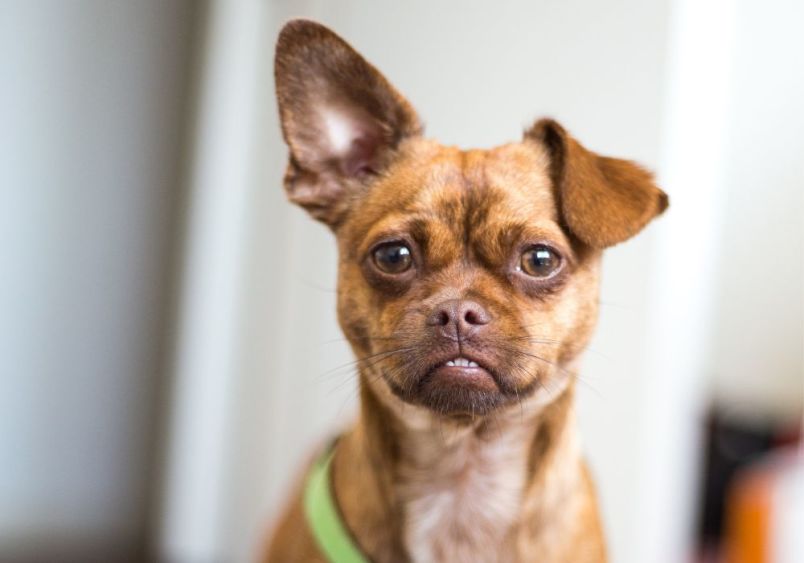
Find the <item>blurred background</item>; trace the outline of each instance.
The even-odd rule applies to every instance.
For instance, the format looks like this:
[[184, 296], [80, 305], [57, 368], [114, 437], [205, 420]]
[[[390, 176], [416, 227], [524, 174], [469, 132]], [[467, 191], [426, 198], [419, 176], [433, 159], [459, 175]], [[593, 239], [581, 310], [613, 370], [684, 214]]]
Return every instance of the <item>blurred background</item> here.
[[158, 561], [200, 563], [252, 561], [301, 463], [318, 442], [348, 424], [355, 410], [355, 375], [341, 368], [351, 357], [334, 319], [335, 246], [327, 230], [284, 201], [281, 180], [287, 154], [279, 133], [272, 79], [273, 42], [282, 23], [295, 15], [315, 18], [333, 27], [382, 70], [416, 106], [430, 134], [448, 144], [485, 147], [516, 139], [533, 119], [551, 114], [594, 151], [633, 158], [653, 168], [672, 201], [669, 213], [636, 239], [610, 250], [605, 260], [600, 324], [583, 369], [579, 410], [584, 446], [597, 480], [613, 563], [800, 562], [804, 556], [804, 476], [800, 446], [804, 384], [803, 226], [804, 210], [804, 4], [793, 0], [609, 0], [472, 1], [266, 0], [170, 1], [4, 0], [0, 3], [0, 552], [0, 561]]

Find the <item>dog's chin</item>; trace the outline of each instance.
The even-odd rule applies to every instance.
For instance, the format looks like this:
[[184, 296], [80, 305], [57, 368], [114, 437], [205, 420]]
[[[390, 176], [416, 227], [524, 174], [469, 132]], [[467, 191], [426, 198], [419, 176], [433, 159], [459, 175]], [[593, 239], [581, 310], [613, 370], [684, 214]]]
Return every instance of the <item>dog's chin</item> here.
[[417, 383], [407, 390], [389, 381], [391, 389], [395, 395], [404, 401], [419, 406], [425, 407], [440, 415], [458, 419], [472, 420], [478, 417], [484, 416], [515, 402], [528, 391], [519, 392], [508, 388], [503, 379], [498, 373], [474, 362], [462, 360], [453, 362], [439, 364], [414, 378]]

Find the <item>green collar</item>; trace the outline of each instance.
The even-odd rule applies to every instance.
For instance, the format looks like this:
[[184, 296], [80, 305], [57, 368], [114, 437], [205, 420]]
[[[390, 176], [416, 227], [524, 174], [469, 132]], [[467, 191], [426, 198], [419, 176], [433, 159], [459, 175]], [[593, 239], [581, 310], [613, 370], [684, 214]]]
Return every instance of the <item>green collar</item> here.
[[308, 474], [304, 494], [304, 505], [307, 522], [318, 545], [330, 563], [369, 563], [352, 538], [342, 519], [331, 489], [331, 464], [334, 453], [334, 446], [324, 452], [316, 461]]

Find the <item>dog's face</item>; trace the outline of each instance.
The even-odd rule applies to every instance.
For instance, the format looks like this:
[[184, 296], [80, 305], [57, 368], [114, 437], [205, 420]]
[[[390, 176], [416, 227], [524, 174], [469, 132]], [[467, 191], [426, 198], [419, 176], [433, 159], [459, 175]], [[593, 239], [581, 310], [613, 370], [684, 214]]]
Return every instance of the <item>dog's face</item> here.
[[358, 356], [365, 384], [397, 401], [424, 406], [440, 414], [458, 418], [480, 416], [566, 384], [571, 376], [567, 367], [588, 342], [597, 314], [599, 257], [602, 249], [632, 236], [667, 206], [667, 199], [644, 170], [631, 162], [599, 156], [583, 148], [552, 120], [541, 120], [525, 133], [524, 141], [488, 150], [463, 151], [422, 138], [419, 120], [411, 107], [376, 70], [330, 30], [311, 22], [294, 20], [283, 29], [276, 51], [276, 84], [284, 136], [292, 152], [285, 183], [289, 198], [331, 227], [337, 236], [339, 251], [338, 313], [341, 325]]

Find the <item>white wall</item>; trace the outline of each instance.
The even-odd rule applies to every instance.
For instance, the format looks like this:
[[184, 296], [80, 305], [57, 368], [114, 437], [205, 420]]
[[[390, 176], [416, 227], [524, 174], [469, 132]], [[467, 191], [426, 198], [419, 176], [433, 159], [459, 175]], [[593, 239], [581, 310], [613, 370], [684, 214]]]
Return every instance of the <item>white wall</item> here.
[[799, 29], [804, 17], [804, 3], [785, 0], [761, 4], [740, 0], [736, 2], [735, 58], [740, 61], [734, 70], [728, 126], [729, 143], [726, 154], [728, 196], [724, 203], [723, 246], [719, 258], [712, 348], [708, 359], [714, 396], [736, 416], [787, 419], [801, 412], [804, 401], [804, 176], [803, 142], [804, 126], [804, 38]]
[[189, 2], [21, 2], [2, 2], [0, 14], [0, 320], [0, 559], [32, 557], [42, 561], [58, 549], [60, 560], [77, 560], [100, 554], [123, 561], [144, 538], [157, 391], [163, 377], [160, 362], [165, 333], [165, 311], [178, 188], [178, 170], [192, 9]]

